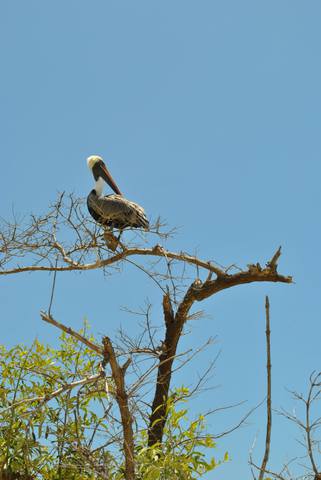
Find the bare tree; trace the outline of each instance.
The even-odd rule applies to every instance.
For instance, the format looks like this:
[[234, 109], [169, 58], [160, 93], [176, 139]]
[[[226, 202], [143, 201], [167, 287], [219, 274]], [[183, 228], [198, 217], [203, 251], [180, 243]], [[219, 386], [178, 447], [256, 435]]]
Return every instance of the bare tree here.
[[[292, 277], [278, 274], [277, 267], [282, 248], [277, 250], [264, 267], [255, 262], [244, 269], [233, 266], [224, 268], [212, 260], [204, 260], [183, 251], [175, 252], [163, 247], [160, 243], [172, 235], [158, 219], [146, 235], [130, 231], [125, 243], [119, 243], [116, 251], [111, 250], [106, 243], [104, 231], [91, 221], [83, 210], [81, 200], [61, 194], [46, 215], [25, 220], [16, 219], [12, 222], [4, 222], [0, 230], [0, 275], [9, 275], [27, 272], [64, 272], [100, 269], [107, 276], [127, 262], [133, 264], [155, 282], [161, 292], [164, 324], [163, 339], [160, 335], [160, 330], [151, 324], [148, 311], [144, 313], [145, 321], [141, 332], [136, 339], [131, 339], [122, 331], [120, 335], [120, 344], [105, 336], [101, 345], [97, 344], [54, 319], [51, 313], [51, 307], [53, 302], [54, 284], [48, 312], [41, 312], [42, 319], [67, 333], [93, 351], [100, 358], [98, 370], [88, 377], [76, 380], [60, 387], [43, 397], [21, 399], [19, 404], [47, 402], [65, 392], [90, 384], [96, 385], [98, 381], [105, 381], [105, 392], [110, 387], [119, 409], [119, 420], [125, 463], [125, 479], [130, 480], [135, 478], [134, 412], [140, 414], [141, 419], [147, 426], [149, 447], [161, 445], [168, 416], [168, 404], [171, 394], [170, 388], [172, 379], [174, 362], [183, 357], [188, 360], [194, 355], [190, 352], [178, 353], [179, 342], [186, 323], [198, 313], [192, 311], [194, 305], [215, 295], [219, 292], [240, 285], [258, 282], [292, 283]], [[159, 243], [149, 244], [154, 236]], [[114, 436], [118, 441], [120, 433], [118, 429]], [[141, 368], [141, 361], [146, 361], [145, 368]]]

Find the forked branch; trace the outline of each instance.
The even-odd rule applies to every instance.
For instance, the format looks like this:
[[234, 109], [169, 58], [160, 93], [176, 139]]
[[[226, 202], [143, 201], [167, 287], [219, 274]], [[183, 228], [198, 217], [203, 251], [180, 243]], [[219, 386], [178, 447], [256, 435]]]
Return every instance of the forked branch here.
[[292, 283], [292, 277], [280, 275], [277, 271], [277, 261], [281, 253], [280, 247], [265, 267], [261, 267], [258, 263], [254, 265], [249, 265], [248, 269], [234, 274], [230, 274], [222, 272], [215, 280], [208, 279], [203, 283], [198, 279], [190, 285], [186, 292], [175, 313], [173, 311], [169, 294], [164, 295], [163, 300], [163, 306], [165, 329], [165, 338], [163, 342], [163, 351], [159, 359], [159, 363], [157, 380], [149, 426], [149, 445], [161, 443], [166, 419], [166, 406], [169, 394], [169, 390], [172, 373], [172, 367], [177, 351], [178, 343], [191, 308], [196, 301], [202, 301], [210, 297], [223, 290], [239, 285], [257, 282], [271, 282]]

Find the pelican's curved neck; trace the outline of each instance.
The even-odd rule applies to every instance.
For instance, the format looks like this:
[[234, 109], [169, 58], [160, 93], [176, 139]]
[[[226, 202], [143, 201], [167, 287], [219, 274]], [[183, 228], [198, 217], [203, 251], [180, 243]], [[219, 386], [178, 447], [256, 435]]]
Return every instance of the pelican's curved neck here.
[[103, 191], [104, 184], [104, 180], [100, 177], [97, 178], [95, 185], [95, 189], [97, 196], [101, 196]]

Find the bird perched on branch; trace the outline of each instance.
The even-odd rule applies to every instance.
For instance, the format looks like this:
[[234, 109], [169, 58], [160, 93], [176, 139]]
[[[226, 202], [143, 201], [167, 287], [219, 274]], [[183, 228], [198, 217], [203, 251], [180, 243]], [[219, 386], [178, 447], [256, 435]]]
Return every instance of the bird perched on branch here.
[[[147, 230], [149, 227], [149, 223], [143, 208], [137, 204], [128, 200], [124, 197], [113, 179], [101, 157], [96, 155], [93, 155], [87, 158], [87, 163], [89, 168], [92, 172], [95, 180], [95, 187], [89, 194], [87, 198], [87, 205], [89, 212], [96, 222], [106, 227], [119, 229], [120, 233], [119, 238], [124, 228], [141, 228]], [[103, 191], [104, 181], [108, 184], [115, 193], [107, 196], [103, 196]]]

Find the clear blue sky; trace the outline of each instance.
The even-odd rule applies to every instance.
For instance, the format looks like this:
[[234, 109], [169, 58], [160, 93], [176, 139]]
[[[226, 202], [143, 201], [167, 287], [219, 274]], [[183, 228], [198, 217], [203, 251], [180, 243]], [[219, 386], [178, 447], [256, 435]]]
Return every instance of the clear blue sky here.
[[[187, 384], [221, 351], [212, 382], [217, 388], [194, 401], [192, 412], [248, 399], [246, 406], [212, 419], [212, 427], [217, 432], [233, 424], [240, 415], [265, 397], [264, 295], [270, 295], [272, 324], [273, 406], [292, 409], [295, 405], [286, 388], [304, 391], [311, 371], [320, 367], [321, 309], [320, 280], [321, 221], [320, 217], [321, 137], [321, 5], [320, 1], [272, 0], [268, 2], [244, 0], [109, 1], [58, 0], [54, 2], [3, 0], [0, 5], [1, 77], [0, 81], [1, 181], [0, 216], [9, 218], [13, 209], [20, 214], [42, 213], [62, 189], [85, 198], [93, 183], [84, 159], [92, 153], [102, 154], [123, 193], [145, 206], [149, 216], [161, 215], [172, 226], [181, 226], [179, 234], [167, 247], [197, 253], [203, 258], [242, 266], [258, 261], [264, 263], [281, 244], [280, 272], [294, 275], [295, 285], [247, 285], [222, 293], [202, 304], [209, 317], [191, 324], [192, 335], [183, 339], [183, 346], [196, 345], [212, 334], [218, 341], [179, 380]], [[118, 325], [135, 332], [135, 319], [119, 309], [122, 304], [134, 309], [143, 304], [147, 296], [153, 301], [156, 321], [161, 301], [160, 293], [138, 272], [126, 267], [123, 274], [103, 280], [101, 273], [58, 275], [54, 316], [75, 328], [87, 316], [95, 333], [113, 335]], [[57, 333], [40, 321], [39, 310], [47, 308], [51, 279], [47, 274], [1, 277], [2, 343], [31, 342], [36, 335], [44, 341], [55, 341]], [[257, 435], [255, 458], [261, 459], [265, 412], [263, 406], [251, 419], [248, 426], [219, 441], [218, 454], [228, 450], [232, 460], [209, 478], [251, 478], [247, 463], [248, 450]], [[272, 447], [272, 466], [276, 468], [298, 451], [293, 429], [283, 420], [275, 416]], [[126, 295], [119, 293], [125, 286]]]

